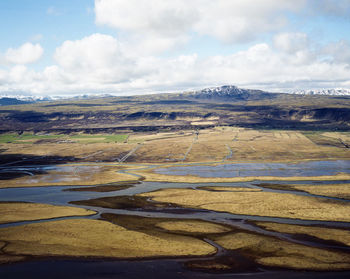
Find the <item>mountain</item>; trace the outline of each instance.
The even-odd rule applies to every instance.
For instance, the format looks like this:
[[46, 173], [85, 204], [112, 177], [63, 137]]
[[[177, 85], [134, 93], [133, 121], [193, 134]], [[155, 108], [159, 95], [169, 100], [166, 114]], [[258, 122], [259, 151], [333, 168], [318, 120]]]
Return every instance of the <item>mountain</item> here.
[[218, 87], [207, 88], [197, 91], [187, 92], [187, 96], [199, 99], [219, 99], [242, 100], [255, 100], [269, 98], [273, 97], [272, 93], [267, 92], [260, 90], [247, 89], [239, 88], [235, 86], [231, 85], [226, 85]]
[[[44, 96], [24, 95], [11, 95], [5, 94], [7, 95], [0, 95], [0, 102], [1, 104], [1, 99], [5, 104], [8, 100], [12, 105], [15, 105], [16, 104], [14, 100], [20, 101], [18, 103], [18, 104], [31, 103], [45, 101], [51, 101], [63, 99], [65, 97], [55, 96]], [[11, 101], [12, 99], [13, 101], [13, 102]]]
[[33, 103], [34, 102], [20, 100], [16, 98], [3, 97], [1, 98], [0, 99], [0, 106], [14, 105], [27, 104]]
[[29, 104], [38, 102], [68, 100], [86, 100], [100, 98], [105, 98], [114, 97], [113, 95], [109, 94], [84, 94], [86, 95], [66, 96], [41, 96], [19, 95], [6, 95], [0, 96], [0, 106], [11, 105]]
[[300, 90], [293, 92], [293, 94], [304, 95], [320, 95], [339, 96], [350, 96], [350, 89], [313, 89], [311, 90]]
[[208, 128], [216, 126], [228, 126], [265, 129], [336, 130], [350, 131], [350, 98], [325, 95], [303, 95], [279, 93], [270, 93], [259, 90], [244, 89], [229, 85], [194, 91], [179, 93], [165, 93], [128, 96], [103, 96], [91, 95], [59, 100], [52, 102], [36, 102], [16, 109], [0, 109], [0, 132], [19, 131], [24, 131], [68, 133], [121, 133], [151, 131], [157, 132], [200, 129]]
[[[303, 90], [298, 90], [289, 94], [283, 93], [276, 93], [253, 89], [246, 89], [231, 85], [223, 85], [225, 86], [212, 87], [194, 91], [186, 91], [182, 93], [162, 94], [141, 95], [146, 99], [149, 98], [153, 99], [156, 95], [160, 99], [164, 99], [163, 102], [173, 102], [168, 99], [187, 98], [198, 100], [202, 100], [213, 101], [217, 100], [228, 101], [256, 101], [273, 99], [286, 97], [291, 94], [300, 95], [316, 96], [320, 95], [329, 96], [350, 96], [350, 89], [325, 89]], [[83, 94], [85, 95], [65, 96], [41, 96], [19, 95], [0, 95], [0, 106], [24, 104], [48, 101], [75, 100], [73, 101], [82, 100], [98, 99], [102, 98], [106, 99], [109, 98], [118, 97], [116, 95], [108, 94]], [[120, 97], [124, 99], [128, 97]], [[176, 102], [180, 102], [178, 99]]]

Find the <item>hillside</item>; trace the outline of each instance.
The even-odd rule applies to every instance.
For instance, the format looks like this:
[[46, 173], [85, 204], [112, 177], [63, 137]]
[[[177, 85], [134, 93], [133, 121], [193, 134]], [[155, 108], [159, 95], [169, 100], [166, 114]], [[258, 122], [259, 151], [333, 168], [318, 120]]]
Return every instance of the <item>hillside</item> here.
[[117, 131], [156, 131], [206, 128], [220, 125], [227, 126], [250, 127], [260, 129], [346, 130], [350, 130], [350, 96], [340, 96], [301, 95], [280, 93], [270, 93], [258, 90], [241, 89], [233, 86], [219, 87], [190, 92], [169, 94], [160, 94], [120, 97], [107, 97], [84, 99], [72, 99], [11, 106], [2, 106], [0, 112], [0, 132], [16, 131], [55, 132], [65, 133], [76, 132], [98, 133], [102, 132], [109, 133]]

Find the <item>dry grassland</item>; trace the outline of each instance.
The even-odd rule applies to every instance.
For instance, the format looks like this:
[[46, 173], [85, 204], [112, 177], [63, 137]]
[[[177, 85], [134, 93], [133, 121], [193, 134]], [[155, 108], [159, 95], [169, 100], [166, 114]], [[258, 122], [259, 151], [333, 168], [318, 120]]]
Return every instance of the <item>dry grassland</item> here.
[[128, 139], [128, 142], [132, 143], [136, 142], [137, 143], [144, 143], [149, 141], [166, 139], [177, 138], [191, 137], [193, 135], [193, 131], [185, 131], [183, 132], [168, 132], [148, 133], [135, 133], [130, 135]]
[[187, 221], [183, 220], [184, 221], [173, 221], [159, 222], [156, 226], [163, 229], [170, 231], [182, 232], [191, 233], [200, 233], [207, 234], [220, 233], [224, 233], [232, 230], [228, 228], [217, 224], [201, 221], [197, 221], [191, 220]]
[[320, 249], [287, 242], [271, 237], [252, 234], [242, 232], [214, 238], [217, 243], [226, 249], [233, 250], [237, 250], [245, 255], [254, 259], [258, 263], [267, 266], [296, 269], [309, 270], [341, 270], [350, 268], [350, 255], [348, 254]]
[[164, 239], [140, 232], [129, 230], [117, 225], [104, 221], [81, 219], [76, 219], [25, 225], [23, 226], [0, 229], [0, 241], [8, 243], [2, 250], [3, 254], [7, 255], [36, 256], [71, 256], [94, 257], [137, 258], [151, 257], [176, 256], [200, 256], [215, 253], [216, 249], [212, 246], [201, 240], [191, 237], [180, 236], [169, 239]]
[[[317, 138], [327, 137], [336, 141], [339, 137], [346, 141], [350, 138], [349, 133], [328, 132], [324, 133], [307, 133], [307, 137], [300, 131], [257, 130], [231, 127], [215, 127], [217, 128], [199, 130], [198, 138], [195, 131], [134, 133], [129, 134], [129, 140], [124, 143], [58, 143], [27, 144], [5, 143], [1, 145], [7, 154], [24, 154], [42, 156], [72, 156], [81, 161], [117, 161], [139, 144], [143, 143], [142, 147], [126, 160], [126, 162], [153, 162], [157, 163], [174, 162], [210, 162], [214, 161], [219, 162], [223, 160], [230, 161], [277, 161], [350, 159], [350, 149], [340, 145], [330, 145], [318, 144]], [[229, 154], [228, 147], [232, 150], [232, 158], [226, 158]], [[188, 155], [184, 156], [190, 148]]]
[[321, 184], [323, 185], [315, 185], [309, 186], [311, 185], [292, 185], [295, 189], [307, 192], [311, 194], [326, 196], [340, 198], [346, 199], [350, 199], [350, 184], [331, 184], [327, 185]]
[[277, 217], [310, 220], [342, 221], [346, 222], [350, 221], [350, 203], [334, 202], [323, 199], [296, 195], [267, 192], [217, 192], [187, 189], [164, 189], [153, 192], [140, 194], [137, 196], [147, 197], [151, 197], [154, 201], [168, 203], [177, 204], [184, 207], [198, 208], [216, 211], [221, 211], [236, 214]]
[[57, 206], [45, 204], [12, 202], [14, 203], [0, 203], [0, 223], [7, 223], [32, 220], [48, 219], [60, 217], [75, 216], [83, 216], [92, 215], [96, 213], [95, 211], [75, 207], [63, 206]]
[[337, 139], [341, 139], [345, 142], [350, 142], [350, 133], [342, 132], [344, 133], [338, 132], [326, 132], [321, 134], [324, 135], [322, 136], [329, 137]]
[[194, 139], [194, 135], [185, 135], [181, 137], [176, 137], [162, 138], [158, 139], [156, 138], [151, 141], [145, 141], [142, 147], [135, 152], [135, 160], [139, 162], [163, 162], [182, 161], [189, 147], [192, 143]]
[[265, 229], [278, 232], [290, 234], [308, 235], [314, 237], [324, 240], [329, 241], [334, 241], [345, 244], [345, 245], [350, 246], [350, 232], [349, 230], [329, 228], [313, 226], [303, 226], [299, 225], [283, 224], [267, 222], [255, 222], [256, 225]]
[[41, 156], [50, 156], [73, 157], [79, 160], [88, 162], [101, 161], [113, 161], [117, 162], [119, 157], [120, 159], [138, 144], [116, 143], [62, 143], [53, 143], [31, 144], [19, 144], [15, 143], [7, 144], [2, 144], [2, 147], [5, 149], [4, 154], [17, 154]]
[[[350, 158], [350, 150], [336, 146], [331, 146], [317, 145], [298, 131], [263, 131], [239, 128], [223, 127], [221, 128], [201, 130], [199, 133], [198, 138], [194, 143], [185, 161], [188, 162], [199, 162], [222, 161], [228, 154], [227, 145], [231, 148], [233, 155], [228, 161], [253, 161], [257, 160], [272, 161], [281, 161], [304, 160], [321, 159]], [[167, 145], [171, 153], [177, 152], [183, 154], [184, 150], [183, 144], [191, 142], [185, 136], [182, 140], [180, 136], [176, 141], [179, 148], [175, 149], [172, 145], [162, 141], [157, 142], [152, 142], [152, 145]], [[158, 153], [157, 148], [153, 148], [152, 154], [153, 160], [162, 161], [162, 152]]]

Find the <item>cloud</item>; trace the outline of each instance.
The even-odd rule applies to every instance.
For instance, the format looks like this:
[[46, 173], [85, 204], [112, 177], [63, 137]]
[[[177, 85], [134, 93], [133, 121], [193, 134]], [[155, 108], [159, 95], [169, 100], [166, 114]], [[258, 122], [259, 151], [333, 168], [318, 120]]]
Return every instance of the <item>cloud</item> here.
[[30, 37], [30, 39], [31, 42], [37, 42], [42, 40], [43, 39], [43, 35], [41, 34], [36, 34]]
[[235, 43], [248, 42], [254, 40], [264, 34], [271, 32], [277, 31], [286, 26], [287, 22], [286, 12], [291, 12], [296, 11], [304, 5], [304, 1], [300, 0], [293, 1], [285, 0], [279, 1], [267, 0], [257, 1], [251, 0], [229, 1], [222, 0], [216, 1], [207, 0], [205, 5], [200, 5], [202, 1], [198, 1], [197, 6], [200, 12], [199, 18], [193, 29], [201, 34], [210, 35], [226, 43]]
[[313, 44], [305, 33], [279, 33], [274, 36], [273, 41], [273, 45], [276, 51], [282, 52], [279, 54], [284, 56], [288, 60], [288, 64], [301, 64], [312, 63], [314, 59], [315, 59], [317, 55], [313, 48]]
[[177, 1], [157, 0], [130, 0], [126, 1], [120, 0], [96, 0], [95, 3], [96, 23], [101, 24], [105, 24], [115, 28], [136, 32], [148, 32], [166, 37], [176, 36], [184, 32], [187, 32], [196, 19], [196, 12], [193, 8], [193, 3], [182, 0]]
[[307, 34], [303, 33], [280, 33], [274, 36], [274, 44], [277, 49], [284, 51], [288, 53], [296, 53], [296, 52], [304, 50], [308, 48], [310, 43]]
[[337, 17], [344, 17], [348, 19], [350, 19], [350, 1], [348, 0], [311, 0], [310, 2], [309, 0], [309, 5], [313, 11], [317, 13], [321, 12], [325, 15]]
[[55, 7], [51, 6], [48, 8], [47, 8], [46, 12], [48, 15], [52, 15], [57, 16], [61, 14]]
[[77, 41], [66, 41], [59, 47], [55, 51], [54, 57], [58, 64], [65, 72], [69, 73], [73, 76], [76, 76], [76, 80], [86, 80], [109, 83], [118, 83], [127, 80], [131, 77], [137, 75], [138, 68], [135, 61], [124, 51], [122, 46], [113, 36], [96, 33]]
[[208, 79], [214, 83], [216, 80], [220, 83], [233, 83], [238, 85], [265, 89], [270, 90], [278, 90], [287, 91], [293, 88], [321, 86], [332, 82], [340, 85], [349, 79], [350, 70], [345, 64], [327, 63], [316, 57], [309, 61], [302, 63], [294, 63], [298, 56], [298, 52], [292, 54], [288, 54], [274, 51], [274, 48], [264, 43], [255, 45], [246, 50], [238, 52], [228, 56], [220, 56], [209, 58], [201, 67], [210, 70], [206, 74]]
[[130, 0], [126, 1], [120, 0], [95, 0], [95, 5], [96, 23], [102, 25], [107, 25], [117, 29], [121, 32], [127, 33], [142, 39], [149, 40], [148, 38], [166, 41], [169, 48], [177, 45], [176, 41], [187, 42], [191, 33], [195, 32], [201, 35], [206, 35], [220, 40], [225, 43], [238, 43], [251, 41], [265, 33], [278, 30], [287, 24], [287, 18], [285, 12], [298, 10], [305, 4], [305, 0], [282, 0], [278, 1], [270, 0], [239, 0], [235, 1], [223, 0], [194, 0], [190, 1], [184, 0]]
[[17, 48], [10, 48], [6, 51], [5, 56], [6, 61], [15, 64], [26, 64], [33, 63], [39, 60], [41, 57], [44, 51], [40, 44], [33, 44], [28, 42]]
[[334, 63], [346, 63], [350, 66], [350, 42], [346, 40], [342, 40], [328, 45], [323, 49], [324, 54], [328, 55]]
[[337, 58], [335, 54], [341, 49], [344, 56], [348, 54], [343, 49], [349, 49], [348, 43], [342, 42], [329, 46], [327, 55], [334, 59], [330, 60], [324, 60], [325, 50], [317, 52], [311, 48], [308, 38], [301, 33], [286, 33], [278, 34], [271, 44], [263, 43], [258, 43], [244, 50], [225, 55], [216, 55], [205, 57], [200, 57], [195, 53], [187, 55], [179, 55], [175, 57], [162, 57], [151, 55], [135, 55], [113, 36], [96, 33], [76, 41], [66, 41], [56, 49], [55, 55], [56, 65], [52, 65], [39, 72], [33, 71], [22, 65], [15, 66], [7, 71], [0, 71], [0, 92], [28, 92], [36, 94], [56, 94], [115, 93], [122, 94], [178, 91], [215, 85], [232, 84], [248, 88], [256, 88], [283, 92], [299, 88], [328, 87], [342, 87], [349, 85], [350, 68], [343, 58]]

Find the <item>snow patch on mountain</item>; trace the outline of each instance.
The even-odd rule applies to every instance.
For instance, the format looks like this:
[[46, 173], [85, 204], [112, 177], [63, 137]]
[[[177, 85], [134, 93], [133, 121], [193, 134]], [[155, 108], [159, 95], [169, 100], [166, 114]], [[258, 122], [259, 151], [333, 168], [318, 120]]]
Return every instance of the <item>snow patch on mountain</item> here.
[[350, 96], [350, 89], [338, 88], [336, 89], [317, 89], [303, 90], [299, 90], [292, 92], [293, 94], [306, 95], [322, 95], [341, 96]]
[[226, 85], [224, 86], [208, 88], [197, 91], [195, 92], [197, 93], [211, 95], [226, 96], [230, 95], [243, 94], [250, 90], [244, 89], [242, 89], [232, 85]]

